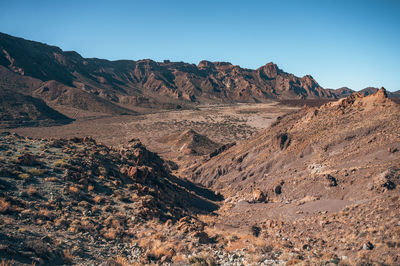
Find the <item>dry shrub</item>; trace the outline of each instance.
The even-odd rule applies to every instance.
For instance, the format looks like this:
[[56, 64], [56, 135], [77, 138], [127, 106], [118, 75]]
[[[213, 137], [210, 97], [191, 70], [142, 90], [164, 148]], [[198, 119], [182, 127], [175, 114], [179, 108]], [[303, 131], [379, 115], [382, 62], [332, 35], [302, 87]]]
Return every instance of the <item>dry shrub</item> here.
[[221, 231], [216, 232], [215, 229], [206, 228], [206, 232], [211, 236], [216, 235], [216, 233], [220, 233], [217, 239], [225, 245], [225, 250], [229, 252], [234, 252], [238, 250], [245, 249], [250, 253], [255, 253], [259, 251], [264, 249], [268, 244], [266, 240], [260, 237], [256, 237], [249, 233], [232, 233]]
[[118, 233], [117, 230], [116, 230], [112, 228], [110, 229], [109, 229], [102, 235], [107, 239], [112, 240], [116, 239]]
[[304, 262], [301, 261], [303, 260], [297, 259], [290, 259], [290, 260], [286, 262], [286, 264], [287, 266], [290, 265], [298, 265]]
[[172, 262], [175, 264], [184, 264], [184, 262], [187, 262], [187, 257], [184, 255], [180, 253], [176, 254], [174, 257], [173, 255]]
[[68, 164], [65, 160], [61, 159], [57, 160], [53, 163], [54, 168], [55, 167], [64, 167], [68, 165]]
[[[146, 249], [147, 249], [151, 248], [152, 240], [149, 238], [145, 238], [147, 237], [141, 236], [144, 238], [140, 238], [138, 241], [138, 244], [141, 248]], [[139, 235], [138, 237], [140, 237]]]
[[163, 258], [168, 261], [172, 259], [172, 258], [175, 253], [175, 249], [174, 251], [173, 245], [169, 244], [163, 243], [160, 241], [155, 241], [153, 248], [147, 253], [148, 257], [151, 257], [156, 259], [159, 260]]
[[14, 265], [14, 262], [12, 261], [7, 260], [7, 261], [4, 259], [2, 259], [0, 263], [0, 266], [10, 266]]
[[189, 259], [189, 263], [192, 265], [197, 266], [217, 266], [218, 264], [215, 260], [215, 259], [210, 256], [202, 255], [200, 256], [194, 256]]
[[30, 169], [27, 171], [33, 176], [38, 176], [36, 177], [42, 176], [45, 172], [45, 170], [34, 168]]
[[73, 257], [72, 252], [68, 249], [67, 249], [63, 251], [63, 259], [65, 263], [70, 264], [73, 262]]
[[18, 175], [18, 177], [24, 180], [29, 180], [31, 176], [29, 174], [25, 173], [22, 173]]
[[94, 190], [94, 186], [93, 185], [89, 185], [88, 188], [87, 188], [89, 192]]
[[131, 265], [126, 258], [125, 258], [121, 256], [117, 256], [115, 260], [115, 263], [118, 265], [125, 266], [129, 266]]
[[69, 191], [73, 193], [76, 193], [80, 190], [78, 188], [74, 186], [70, 186], [69, 189]]
[[5, 200], [7, 199], [3, 198], [0, 198], [0, 213], [4, 213], [7, 212], [10, 208], [10, 203]]
[[158, 239], [154, 240], [149, 238], [143, 238], [139, 240], [139, 246], [146, 250], [148, 250], [147, 255], [148, 258], [154, 260], [158, 260], [163, 259], [164, 261], [168, 260], [168, 261], [172, 259], [172, 258], [175, 254], [175, 247], [179, 245], [178, 244], [173, 242], [164, 242]]
[[47, 209], [45, 209], [41, 208], [39, 211], [38, 215], [42, 218], [49, 219], [50, 219], [50, 220], [54, 218], [55, 216], [54, 212]]
[[47, 182], [56, 182], [60, 180], [56, 177], [46, 177], [44, 180]]
[[197, 218], [201, 221], [208, 225], [212, 225], [214, 224], [216, 220], [216, 216], [214, 215], [209, 215], [199, 214], [201, 215], [197, 215]]
[[94, 197], [93, 200], [96, 204], [100, 204], [103, 200], [103, 197], [102, 197], [98, 195], [99, 196]]
[[32, 196], [37, 194], [37, 190], [33, 187], [29, 187], [26, 191], [27, 195]]
[[60, 219], [56, 219], [54, 222], [54, 226], [58, 227], [63, 226], [67, 226], [69, 225], [69, 221], [64, 218], [58, 218]]
[[[346, 260], [341, 260], [338, 265], [341, 266], [349, 266], [357, 264], [353, 262], [348, 259], [344, 259]], [[393, 264], [389, 264], [387, 265], [391, 265]]]

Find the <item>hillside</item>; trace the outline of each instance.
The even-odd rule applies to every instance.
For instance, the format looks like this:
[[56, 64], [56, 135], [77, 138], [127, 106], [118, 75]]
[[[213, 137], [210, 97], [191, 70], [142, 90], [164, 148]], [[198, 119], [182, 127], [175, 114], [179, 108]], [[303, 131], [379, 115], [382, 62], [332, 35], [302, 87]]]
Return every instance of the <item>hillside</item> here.
[[[398, 201], [400, 194], [400, 127], [400, 105], [387, 98], [386, 90], [382, 89], [375, 94], [367, 96], [356, 93], [346, 98], [314, 108], [307, 107], [279, 118], [272, 126], [253, 137], [236, 145], [205, 163], [195, 164], [181, 173], [182, 176], [191, 176], [191, 180], [198, 182], [221, 193], [227, 198], [217, 223], [236, 228], [246, 228], [256, 225], [263, 237], [277, 242], [287, 238], [287, 244], [316, 252], [332, 252], [332, 258], [346, 258], [348, 263], [379, 263], [398, 264], [400, 260], [396, 247], [391, 242], [400, 243], [398, 224], [400, 220]], [[277, 229], [280, 233], [275, 236]]]
[[[277, 120], [272, 126], [239, 145], [234, 146], [225, 153], [196, 168], [193, 180], [214, 188], [227, 190], [227, 192], [250, 191], [252, 186], [272, 186], [287, 175], [300, 180], [311, 173], [322, 173], [334, 172], [340, 175], [345, 174], [347, 168], [356, 168], [361, 172], [373, 170], [369, 175], [376, 175], [390, 164], [394, 165], [399, 153], [389, 153], [388, 149], [399, 149], [398, 144], [399, 129], [397, 125], [400, 118], [399, 106], [386, 97], [386, 92], [382, 90], [376, 94], [365, 97], [356, 93], [347, 98], [334, 102], [328, 103], [318, 108], [304, 108], [298, 112], [286, 115]], [[306, 188], [310, 180], [306, 178], [303, 184]], [[377, 166], [372, 167], [371, 163]], [[295, 186], [299, 188], [299, 183]]]
[[51, 108], [43, 101], [37, 98], [11, 91], [12, 90], [0, 90], [0, 128], [11, 128], [23, 126], [47, 126], [67, 124], [73, 121], [73, 120]]

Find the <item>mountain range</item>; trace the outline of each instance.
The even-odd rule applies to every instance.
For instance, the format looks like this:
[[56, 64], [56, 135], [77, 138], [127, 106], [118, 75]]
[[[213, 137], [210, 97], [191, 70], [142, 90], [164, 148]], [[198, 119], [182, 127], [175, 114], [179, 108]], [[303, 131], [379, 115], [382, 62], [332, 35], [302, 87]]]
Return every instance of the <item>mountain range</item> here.
[[[160, 63], [149, 59], [135, 61], [131, 60], [122, 60], [112, 61], [95, 58], [85, 58], [73, 51], [64, 51], [57, 47], [0, 33], [0, 89], [28, 95], [42, 100], [51, 107], [63, 113], [65, 107], [72, 108], [78, 113], [87, 111], [109, 115], [133, 114], [149, 110], [170, 109], [195, 106], [201, 104], [248, 102], [263, 102], [272, 100], [293, 99], [335, 99], [348, 96], [354, 91], [347, 88], [343, 88], [336, 90], [322, 88], [310, 74], [300, 78], [285, 72], [272, 62], [265, 65], [255, 70], [245, 68], [226, 62], [219, 62], [201, 61], [198, 65], [181, 62], [171, 62], [167, 59]], [[17, 108], [14, 112], [19, 112]]]

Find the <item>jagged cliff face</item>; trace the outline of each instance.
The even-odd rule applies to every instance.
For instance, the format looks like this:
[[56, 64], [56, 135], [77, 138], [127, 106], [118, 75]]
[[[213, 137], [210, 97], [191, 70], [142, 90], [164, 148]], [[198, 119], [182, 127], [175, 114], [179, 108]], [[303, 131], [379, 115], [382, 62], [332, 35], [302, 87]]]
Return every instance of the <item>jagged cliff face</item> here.
[[[80, 90], [113, 102], [131, 105], [156, 104], [162, 102], [195, 102], [199, 103], [218, 102], [248, 102], [263, 101], [267, 99], [335, 98], [335, 93], [325, 90], [309, 75], [299, 78], [280, 69], [274, 63], [269, 63], [256, 70], [245, 69], [225, 62], [214, 62], [202, 61], [197, 65], [180, 62], [156, 62], [148, 59], [136, 61], [125, 60], [111, 61], [93, 58], [84, 58], [75, 52], [65, 52], [57, 47], [13, 37], [5, 34], [0, 34], [0, 63], [4, 68], [21, 76], [28, 76], [43, 81], [56, 80], [60, 85]], [[29, 89], [36, 90], [36, 86]]]

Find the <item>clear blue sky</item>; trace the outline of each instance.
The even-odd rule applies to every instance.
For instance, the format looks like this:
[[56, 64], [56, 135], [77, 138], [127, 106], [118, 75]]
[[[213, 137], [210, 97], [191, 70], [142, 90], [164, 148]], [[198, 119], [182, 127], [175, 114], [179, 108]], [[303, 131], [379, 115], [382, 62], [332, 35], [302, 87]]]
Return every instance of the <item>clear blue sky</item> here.
[[200, 60], [225, 61], [248, 68], [257, 68], [271, 61], [276, 62], [281, 69], [299, 76], [310, 74], [325, 88], [337, 88], [345, 86], [358, 90], [368, 86], [384, 86], [391, 91], [400, 90], [400, 0], [353, 1], [349, 0], [255, 1], [216, 0], [210, 1], [171, 0], [113, 1], [70, 0], [60, 1], [21, 0], [15, 1], [0, 0], [0, 31], [9, 34], [58, 46], [65, 50], [75, 50], [85, 57], [95, 57], [113, 60], [120, 59], [141, 59], [148, 58], [158, 61], [169, 59], [173, 61], [183, 61], [197, 64]]

